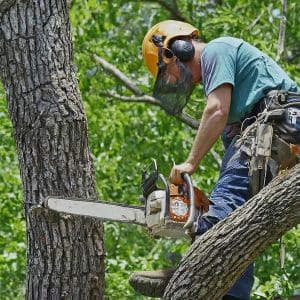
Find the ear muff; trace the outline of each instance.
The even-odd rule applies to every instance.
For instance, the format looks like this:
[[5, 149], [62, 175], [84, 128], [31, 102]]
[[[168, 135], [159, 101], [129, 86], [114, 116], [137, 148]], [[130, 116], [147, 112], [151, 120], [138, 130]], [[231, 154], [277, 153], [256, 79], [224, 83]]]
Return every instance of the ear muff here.
[[178, 59], [184, 62], [188, 61], [193, 58], [195, 53], [195, 49], [191, 41], [189, 40], [176, 40], [171, 43], [170, 48], [171, 50]]

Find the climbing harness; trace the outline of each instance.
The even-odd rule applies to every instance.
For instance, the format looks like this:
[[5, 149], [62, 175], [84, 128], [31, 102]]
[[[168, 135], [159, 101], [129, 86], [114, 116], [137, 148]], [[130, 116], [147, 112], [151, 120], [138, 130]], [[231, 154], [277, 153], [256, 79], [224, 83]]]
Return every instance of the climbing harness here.
[[[241, 136], [238, 142], [242, 152], [246, 154], [249, 158], [249, 177], [250, 191], [252, 196], [256, 194], [277, 174], [279, 170], [289, 168], [296, 164], [299, 160], [300, 138], [300, 112], [300, 94], [283, 91], [271, 91], [258, 105], [256, 108], [260, 112], [254, 117], [255, 121], [242, 131]], [[299, 128], [295, 128], [298, 124]]]

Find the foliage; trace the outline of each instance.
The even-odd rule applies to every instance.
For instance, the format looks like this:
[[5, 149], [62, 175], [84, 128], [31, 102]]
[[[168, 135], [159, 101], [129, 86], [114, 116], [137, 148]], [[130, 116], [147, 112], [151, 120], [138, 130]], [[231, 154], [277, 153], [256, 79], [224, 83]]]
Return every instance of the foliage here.
[[[97, 186], [100, 199], [129, 203], [138, 204], [140, 174], [143, 167], [152, 158], [156, 158], [162, 173], [168, 176], [172, 163], [172, 159], [179, 163], [187, 157], [195, 132], [179, 121], [167, 115], [158, 108], [143, 104], [134, 104], [124, 103], [104, 97], [100, 92], [112, 90], [123, 95], [132, 95], [121, 83], [102, 71], [92, 58], [94, 52], [115, 65], [135, 82], [145, 93], [150, 94], [153, 83], [142, 62], [140, 46], [144, 35], [150, 26], [164, 19], [173, 18], [169, 11], [156, 1], [125, 1], [76, 0], [73, 4], [70, 16], [71, 18], [75, 60], [79, 82], [89, 124], [89, 142], [96, 170]], [[177, 0], [177, 8], [180, 14], [201, 30], [202, 38], [207, 41], [222, 35], [228, 35], [243, 38], [275, 58], [279, 29], [280, 1], [261, 0], [193, 1]], [[1, 198], [0, 255], [0, 299], [15, 299], [21, 295], [25, 269], [25, 235], [24, 222], [22, 218], [21, 187], [18, 174], [14, 142], [11, 136], [11, 127], [6, 114], [3, 92], [0, 92], [0, 116], [1, 120], [0, 135], [0, 190]], [[106, 299], [146, 299], [134, 293], [128, 284], [128, 276], [135, 270], [145, 270], [173, 266], [190, 244], [186, 241], [150, 240], [142, 228], [111, 223], [105, 223], [106, 265]], [[278, 262], [278, 245], [273, 245], [258, 258], [256, 265], [256, 285], [253, 291], [253, 299], [270, 299], [275, 295], [286, 297], [291, 294], [291, 289], [300, 288], [299, 260], [300, 235], [299, 228], [291, 231], [285, 237], [287, 248], [285, 273], [280, 269]], [[285, 57], [281, 61], [282, 65], [300, 85], [298, 41], [300, 37], [298, 12], [300, 8], [299, 0], [289, 1]], [[218, 178], [218, 166], [213, 157], [208, 155], [195, 175], [193, 180], [208, 194]], [[203, 90], [198, 87], [186, 110], [195, 117], [200, 118], [204, 102]], [[172, 7], [176, 1], [164, 0]], [[221, 155], [221, 145], [217, 144], [216, 149]]]
[[4, 93], [2, 87], [0, 87], [0, 150], [0, 213], [0, 277], [0, 299], [16, 299], [23, 295], [23, 285], [25, 274], [25, 252], [26, 248], [25, 239], [25, 226], [23, 218], [22, 193], [19, 175], [15, 145], [12, 138], [12, 129], [7, 114], [4, 101]]

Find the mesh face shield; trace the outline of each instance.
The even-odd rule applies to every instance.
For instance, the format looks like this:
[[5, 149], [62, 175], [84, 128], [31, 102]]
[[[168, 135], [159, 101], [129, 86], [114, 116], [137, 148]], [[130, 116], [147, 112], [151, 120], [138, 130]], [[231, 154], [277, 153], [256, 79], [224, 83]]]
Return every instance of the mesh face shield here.
[[[177, 115], [181, 113], [184, 107], [187, 103], [190, 97], [195, 86], [192, 81], [193, 77], [191, 72], [187, 66], [183, 63], [175, 56], [170, 59], [168, 59], [171, 50], [158, 47], [158, 72], [153, 92], [153, 96], [158, 100], [163, 108], [168, 113], [172, 115]], [[168, 60], [166, 64], [164, 57]]]

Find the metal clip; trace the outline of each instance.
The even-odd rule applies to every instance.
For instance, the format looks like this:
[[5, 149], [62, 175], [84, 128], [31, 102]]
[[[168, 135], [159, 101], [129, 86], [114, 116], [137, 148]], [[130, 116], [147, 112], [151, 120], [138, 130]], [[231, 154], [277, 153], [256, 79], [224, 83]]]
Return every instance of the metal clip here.
[[292, 124], [296, 124], [297, 122], [297, 118], [300, 117], [300, 110], [291, 108], [288, 108], [288, 118], [291, 123]]
[[277, 99], [279, 104], [285, 104], [287, 101], [287, 96], [288, 96], [287, 92], [281, 91], [280, 90], [277, 94]]

